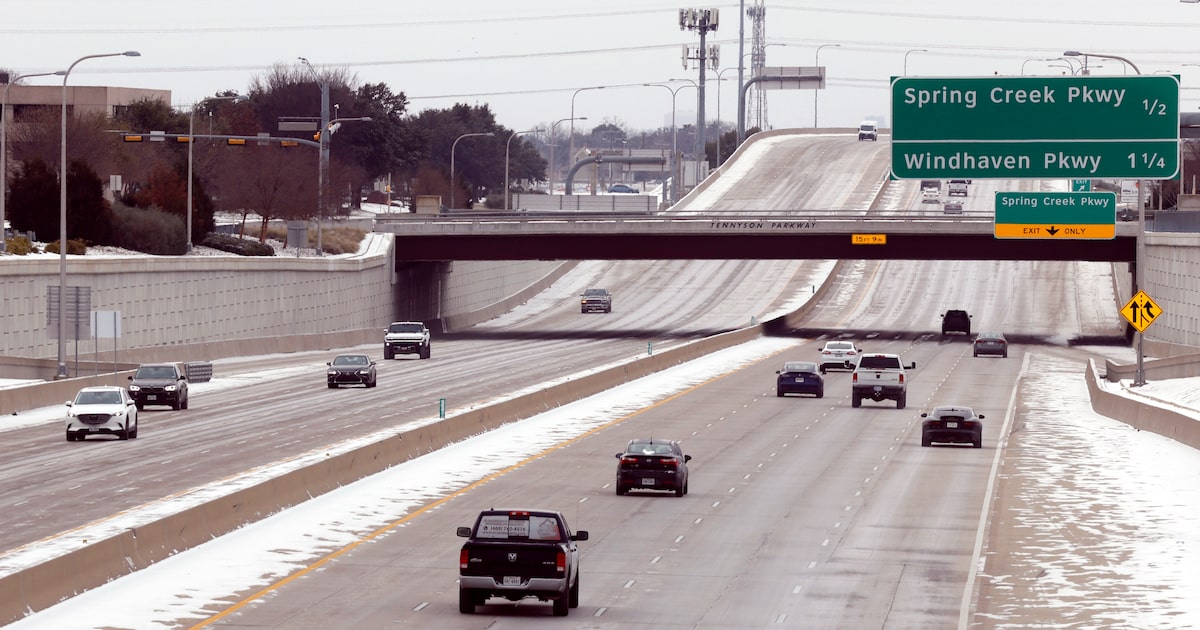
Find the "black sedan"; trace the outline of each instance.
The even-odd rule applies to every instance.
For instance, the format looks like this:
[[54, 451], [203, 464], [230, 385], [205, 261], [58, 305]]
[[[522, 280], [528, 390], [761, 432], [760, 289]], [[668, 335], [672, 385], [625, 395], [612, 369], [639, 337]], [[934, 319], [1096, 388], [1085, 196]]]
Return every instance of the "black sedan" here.
[[1008, 343], [1004, 335], [998, 332], [980, 332], [973, 342], [973, 356], [978, 357], [982, 355], [998, 355], [1003, 358], [1007, 358]]
[[343, 385], [363, 385], [368, 388], [374, 388], [377, 383], [376, 363], [366, 355], [360, 354], [337, 355], [333, 361], [327, 363], [327, 388], [337, 388]]
[[688, 466], [691, 456], [684, 454], [678, 441], [658, 439], [635, 439], [630, 441], [624, 451], [615, 455], [618, 460], [616, 475], [615, 490], [617, 495], [624, 495], [631, 489], [671, 490], [678, 498], [688, 493]]
[[938, 406], [928, 413], [922, 413], [922, 446], [927, 447], [935, 443], [970, 444], [975, 448], [982, 448], [983, 414], [976, 415], [972, 408], [963, 406]]
[[804, 394], [811, 394], [818, 398], [823, 398], [824, 383], [818, 365], [813, 362], [785, 362], [782, 370], [777, 371], [777, 397], [782, 397], [789, 393]]

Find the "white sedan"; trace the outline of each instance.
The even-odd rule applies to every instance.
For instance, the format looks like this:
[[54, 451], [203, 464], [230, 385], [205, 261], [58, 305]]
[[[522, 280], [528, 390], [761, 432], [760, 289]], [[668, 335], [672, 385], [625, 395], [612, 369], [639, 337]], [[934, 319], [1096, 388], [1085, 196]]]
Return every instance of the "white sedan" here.
[[88, 435], [115, 435], [122, 440], [138, 438], [138, 411], [135, 401], [124, 388], [115, 386], [94, 386], [81, 389], [73, 401], [66, 401], [67, 407], [65, 421], [66, 441], [84, 440]]
[[827, 341], [821, 351], [821, 358], [819, 362], [820, 371], [824, 374], [830, 368], [853, 370], [862, 351], [852, 341]]

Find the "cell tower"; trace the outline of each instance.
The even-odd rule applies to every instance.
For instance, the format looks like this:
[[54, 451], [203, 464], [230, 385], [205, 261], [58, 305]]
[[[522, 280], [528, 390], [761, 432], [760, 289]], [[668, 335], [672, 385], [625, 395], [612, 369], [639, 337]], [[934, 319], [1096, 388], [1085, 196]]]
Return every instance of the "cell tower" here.
[[[765, 52], [766, 46], [765, 23], [765, 0], [755, 0], [754, 5], [747, 9], [747, 15], [752, 19], [752, 35], [750, 77], [759, 77], [765, 72]], [[762, 130], [767, 130], [767, 108], [766, 93], [761, 86], [757, 85], [750, 91], [747, 108], [747, 116], [746, 129], [757, 127]]]

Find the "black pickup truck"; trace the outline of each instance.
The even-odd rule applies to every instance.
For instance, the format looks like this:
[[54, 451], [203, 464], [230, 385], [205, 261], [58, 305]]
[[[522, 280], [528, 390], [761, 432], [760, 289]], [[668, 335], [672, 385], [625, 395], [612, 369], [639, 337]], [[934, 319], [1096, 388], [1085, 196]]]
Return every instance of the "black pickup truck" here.
[[571, 533], [563, 516], [555, 511], [521, 509], [491, 509], [480, 513], [473, 527], [459, 527], [456, 535], [468, 538], [460, 552], [459, 607], [461, 614], [472, 614], [491, 597], [502, 597], [514, 602], [529, 597], [552, 602], [554, 616], [567, 616], [569, 609], [579, 606], [579, 561], [576, 541], [588, 540], [588, 531]]

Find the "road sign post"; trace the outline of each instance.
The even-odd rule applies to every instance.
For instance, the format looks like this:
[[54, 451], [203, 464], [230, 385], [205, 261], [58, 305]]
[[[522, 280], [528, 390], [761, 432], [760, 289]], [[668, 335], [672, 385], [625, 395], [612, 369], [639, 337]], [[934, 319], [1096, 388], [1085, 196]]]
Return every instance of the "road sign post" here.
[[1179, 115], [1179, 80], [1171, 75], [1122, 76], [930, 78], [926, 77], [895, 77], [892, 81], [892, 173], [899, 178], [1087, 179], [1110, 178], [1168, 179], [1178, 173]]
[[1120, 313], [1138, 332], [1137, 368], [1133, 385], [1140, 386], [1146, 384], [1144, 372], [1143, 332], [1159, 317], [1163, 310], [1143, 291], [1139, 290], [1121, 309]]
[[997, 192], [995, 198], [994, 236], [1001, 239], [1076, 239], [1109, 240], [1115, 238], [1116, 196], [1114, 192], [1067, 192], [1051, 193]]

